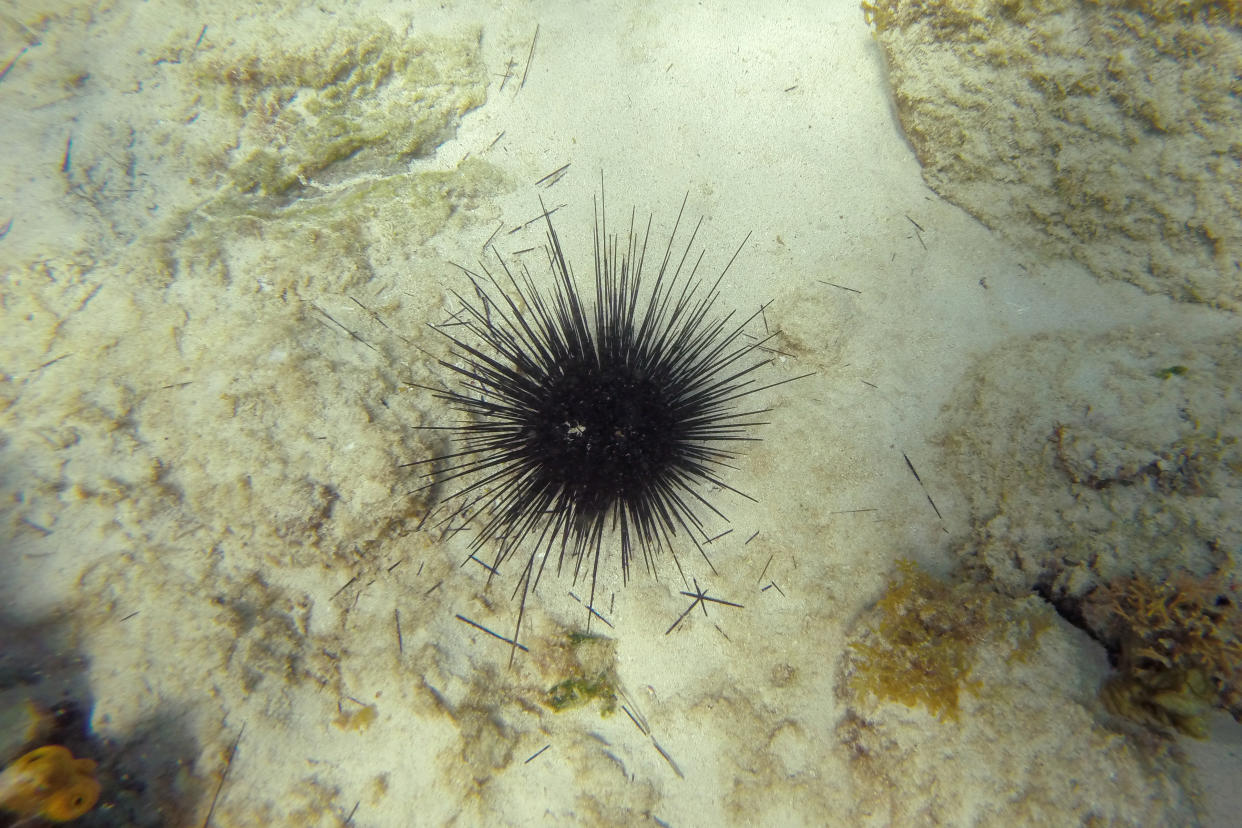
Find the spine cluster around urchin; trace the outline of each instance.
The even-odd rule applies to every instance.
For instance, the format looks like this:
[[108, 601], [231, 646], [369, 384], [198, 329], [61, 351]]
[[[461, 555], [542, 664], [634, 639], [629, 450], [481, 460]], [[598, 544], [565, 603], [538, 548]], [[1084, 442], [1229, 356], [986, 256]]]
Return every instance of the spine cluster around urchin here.
[[515, 271], [496, 253], [497, 270], [464, 268], [473, 296], [456, 295], [461, 307], [448, 322], [432, 326], [452, 344], [451, 358], [438, 360], [454, 377], [456, 386], [431, 390], [463, 417], [449, 427], [457, 443], [452, 451], [427, 459], [426, 488], [455, 482], [445, 523], [460, 520], [477, 530], [470, 544], [471, 555], [494, 543], [491, 574], [520, 551], [527, 557], [514, 592], [522, 594], [518, 633], [528, 594], [536, 587], [550, 558], [556, 557], [558, 572], [569, 562], [575, 580], [590, 569], [592, 607], [606, 539], [618, 538], [622, 576], [626, 581], [636, 552], [651, 572], [661, 552], [668, 551], [680, 573], [677, 538], [683, 535], [706, 560], [704, 512], [727, 518], [703, 493], [712, 485], [753, 500], [720, 478], [758, 425], [767, 408], [745, 408], [746, 398], [789, 379], [762, 384], [755, 375], [773, 360], [766, 345], [773, 335], [753, 336], [747, 332], [763, 310], [735, 322], [736, 313], [720, 311], [718, 287], [746, 240], [710, 285], [698, 276], [704, 253], [693, 254], [701, 219], [683, 245], [675, 244], [686, 206], [684, 201], [653, 277], [645, 273], [652, 220], [639, 232], [632, 212], [625, 240], [609, 234], [601, 196], [595, 211], [593, 296], [580, 292], [548, 210], [544, 209], [547, 259], [553, 282], [551, 290], [540, 290], [524, 265]]

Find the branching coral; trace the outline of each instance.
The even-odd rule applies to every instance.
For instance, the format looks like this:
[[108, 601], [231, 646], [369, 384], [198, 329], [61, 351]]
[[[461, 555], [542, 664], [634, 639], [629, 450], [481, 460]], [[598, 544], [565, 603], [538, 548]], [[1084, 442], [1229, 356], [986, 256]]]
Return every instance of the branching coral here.
[[1242, 616], [1237, 585], [1220, 572], [1203, 578], [1183, 571], [1164, 581], [1147, 576], [1125, 577], [1097, 589], [1089, 595], [1084, 606], [1084, 616], [1090, 626], [1116, 654], [1117, 674], [1102, 689], [1102, 699], [1113, 712], [1156, 727], [1172, 728], [1201, 738], [1206, 732], [1205, 715], [1214, 707], [1225, 710], [1242, 722]]

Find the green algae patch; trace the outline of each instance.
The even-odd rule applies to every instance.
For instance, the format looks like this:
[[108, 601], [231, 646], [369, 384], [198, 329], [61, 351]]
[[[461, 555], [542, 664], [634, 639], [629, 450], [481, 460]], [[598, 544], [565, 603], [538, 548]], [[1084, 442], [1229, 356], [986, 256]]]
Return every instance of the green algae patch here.
[[579, 677], [564, 680], [550, 689], [547, 694], [546, 703], [548, 707], [558, 712], [567, 709], [584, 705], [595, 699], [601, 699], [601, 713], [605, 715], [614, 711], [616, 704], [616, 688], [611, 680], [603, 676], [593, 678]]
[[982, 585], [944, 581], [920, 569], [913, 561], [899, 561], [898, 571], [849, 646], [847, 661], [850, 688], [853, 692], [924, 709], [942, 720], [957, 720], [962, 691], [977, 691], [983, 683], [972, 675], [982, 646], [1001, 646], [1007, 663], [1027, 661], [1042, 634], [1051, 624], [1051, 611], [1042, 612], [1000, 595]]
[[553, 711], [560, 712], [598, 701], [601, 716], [608, 716], [615, 711], [619, 694], [616, 667], [616, 643], [612, 639], [576, 630], [570, 630], [559, 636], [548, 650], [545, 674], [564, 676], [543, 694], [542, 703]]

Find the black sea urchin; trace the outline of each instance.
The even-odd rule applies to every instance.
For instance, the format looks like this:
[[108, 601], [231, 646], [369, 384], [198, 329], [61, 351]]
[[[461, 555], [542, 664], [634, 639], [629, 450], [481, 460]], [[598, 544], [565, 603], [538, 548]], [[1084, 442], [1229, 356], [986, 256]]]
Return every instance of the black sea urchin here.
[[589, 563], [592, 607], [605, 539], [619, 539], [622, 580], [626, 580], [636, 550], [652, 572], [660, 551], [667, 549], [680, 572], [675, 539], [684, 534], [711, 566], [702, 544], [708, 539], [700, 513], [704, 509], [726, 519], [701, 491], [712, 484], [753, 500], [717, 476], [737, 455], [736, 444], [756, 439], [748, 433], [767, 408], [745, 409], [742, 400], [789, 379], [761, 385], [753, 375], [770, 362], [767, 339], [745, 333], [761, 310], [740, 322], [718, 309], [718, 285], [741, 250], [741, 245], [710, 287], [697, 277], [704, 252], [691, 256], [701, 219], [678, 255], [673, 252], [685, 200], [653, 279], [643, 274], [652, 222], [636, 234], [633, 213], [624, 246], [608, 230], [601, 196], [595, 211], [593, 296], [580, 292], [548, 211], [546, 252], [554, 284], [550, 291], [539, 290], [524, 265], [516, 274], [497, 253], [499, 271], [463, 269], [473, 285], [474, 298], [457, 297], [462, 307], [448, 323], [432, 326], [454, 345], [453, 359], [438, 360], [460, 383], [452, 390], [430, 389], [465, 417], [452, 427], [456, 450], [420, 462], [432, 466], [425, 488], [458, 479], [462, 486], [447, 498], [456, 505], [445, 522], [461, 519], [478, 529], [469, 547], [472, 555], [495, 541], [492, 575], [520, 549], [527, 559], [515, 591], [523, 593], [516, 631], [520, 632], [526, 599], [554, 554], [558, 571], [569, 561], [576, 581]]

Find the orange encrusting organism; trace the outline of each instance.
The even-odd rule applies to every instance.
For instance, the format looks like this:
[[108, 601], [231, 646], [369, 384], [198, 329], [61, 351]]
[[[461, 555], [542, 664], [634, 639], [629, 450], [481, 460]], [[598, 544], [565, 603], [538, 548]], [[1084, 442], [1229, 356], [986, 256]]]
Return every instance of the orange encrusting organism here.
[[16, 760], [0, 774], [0, 808], [14, 812], [25, 818], [38, 816], [53, 822], [65, 822], [83, 815], [95, 805], [100, 795], [101, 787], [94, 774], [97, 763], [90, 759], [75, 759], [67, 748], [57, 745], [49, 745], [30, 751]]

